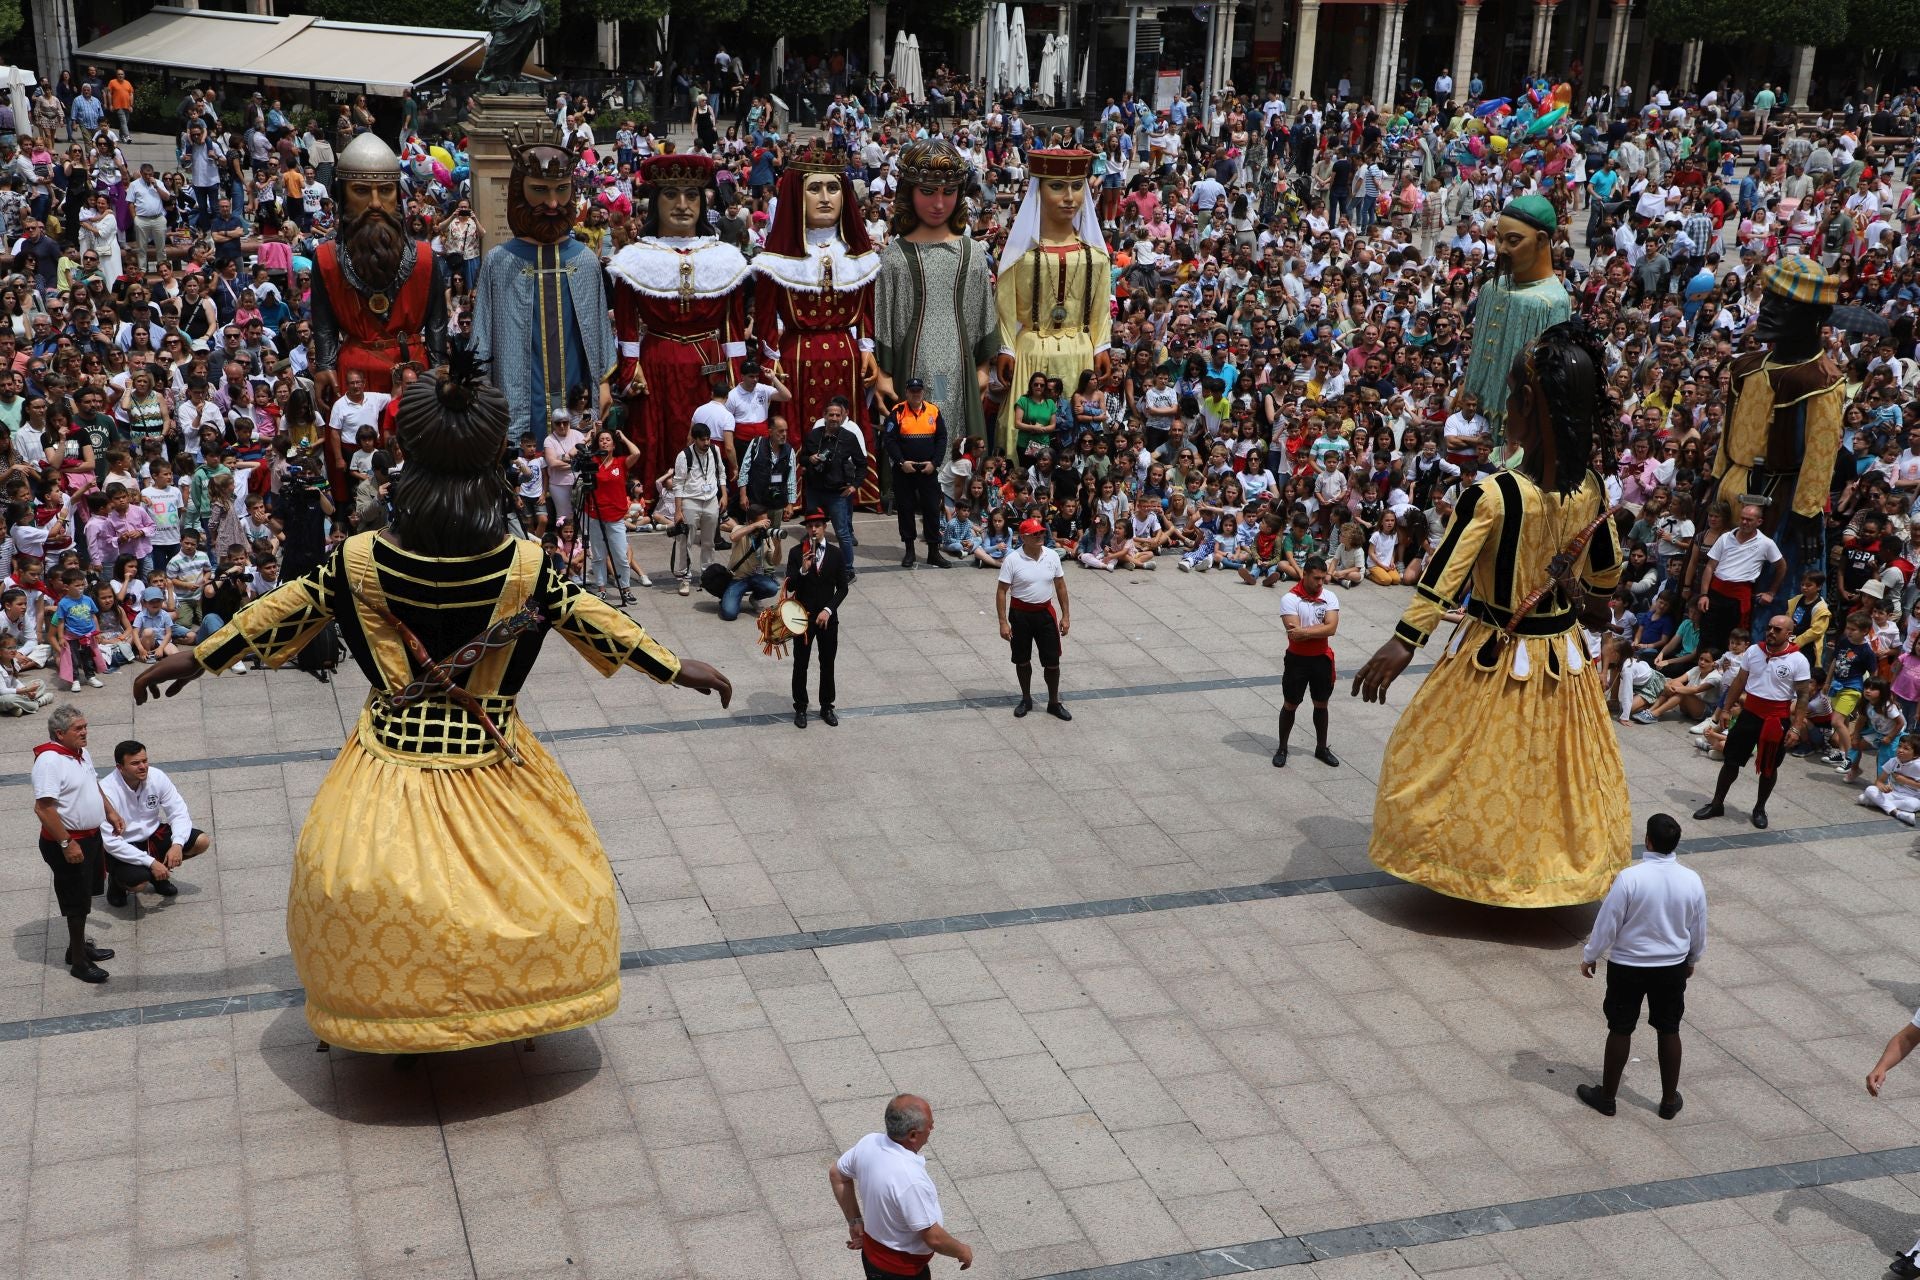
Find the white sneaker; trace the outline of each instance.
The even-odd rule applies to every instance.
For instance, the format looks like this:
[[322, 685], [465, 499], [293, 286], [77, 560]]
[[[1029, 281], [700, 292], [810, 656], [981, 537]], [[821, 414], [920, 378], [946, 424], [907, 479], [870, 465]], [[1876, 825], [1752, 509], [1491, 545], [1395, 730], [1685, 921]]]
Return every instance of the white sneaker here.
[[103, 682], [96, 676], [88, 676], [86, 683], [93, 688], [99, 688], [103, 687]]
[[678, 586], [678, 594], [684, 597], [690, 595], [691, 591], [691, 583], [683, 579]]
[[652, 587], [653, 583], [649, 576], [642, 572], [639, 576], [639, 585], [642, 587]]
[[1688, 731], [1690, 735], [1702, 735], [1713, 726], [1714, 721], [1712, 717], [1708, 717], [1697, 724], [1690, 727]]
[[1190, 572], [1193, 566], [1183, 559], [1179, 563], [1178, 567], [1181, 572]]
[[76, 679], [71, 682], [70, 691], [76, 693], [81, 692], [82, 686], [80, 681]]
[[1897, 820], [1910, 827], [1916, 826], [1916, 816], [1913, 812], [1905, 810], [1898, 810], [1894, 814]]

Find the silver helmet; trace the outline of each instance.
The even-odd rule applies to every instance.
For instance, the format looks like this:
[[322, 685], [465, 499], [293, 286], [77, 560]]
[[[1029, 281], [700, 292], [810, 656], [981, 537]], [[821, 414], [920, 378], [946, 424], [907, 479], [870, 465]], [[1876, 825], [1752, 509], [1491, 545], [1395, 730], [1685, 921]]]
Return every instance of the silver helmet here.
[[337, 156], [334, 171], [336, 181], [397, 181], [401, 175], [399, 158], [390, 146], [372, 132], [364, 132], [355, 137]]

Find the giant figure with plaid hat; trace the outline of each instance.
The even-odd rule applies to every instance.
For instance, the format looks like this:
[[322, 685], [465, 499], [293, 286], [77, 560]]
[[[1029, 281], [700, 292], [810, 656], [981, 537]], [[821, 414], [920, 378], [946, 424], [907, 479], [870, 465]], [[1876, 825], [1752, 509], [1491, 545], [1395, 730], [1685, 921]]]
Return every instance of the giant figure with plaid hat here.
[[[1802, 572], [1823, 568], [1826, 553], [1824, 511], [1841, 443], [1845, 397], [1844, 374], [1825, 353], [1820, 331], [1838, 299], [1838, 282], [1816, 260], [1789, 253], [1760, 271], [1764, 292], [1753, 332], [1764, 348], [1736, 356], [1731, 365], [1731, 397], [1726, 429], [1714, 461], [1715, 493], [1737, 508], [1758, 501], [1765, 511], [1762, 528], [1779, 548], [1786, 563], [1786, 582], [1797, 582]], [[1788, 606], [1786, 599], [1773, 599], [1754, 611], [1755, 624]]]
[[1509, 376], [1517, 357], [1544, 331], [1571, 318], [1570, 296], [1553, 270], [1551, 247], [1558, 217], [1551, 203], [1541, 196], [1521, 196], [1509, 202], [1500, 212], [1495, 235], [1496, 259], [1494, 275], [1481, 286], [1475, 303], [1471, 347], [1462, 389], [1477, 396], [1497, 447], [1505, 444], [1504, 425]]

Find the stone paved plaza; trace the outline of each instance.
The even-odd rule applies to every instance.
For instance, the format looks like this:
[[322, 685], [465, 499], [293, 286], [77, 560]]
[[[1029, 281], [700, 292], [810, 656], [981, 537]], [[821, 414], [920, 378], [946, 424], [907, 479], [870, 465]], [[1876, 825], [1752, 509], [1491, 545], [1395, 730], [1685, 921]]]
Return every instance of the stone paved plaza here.
[[[844, 612], [840, 728], [790, 726], [787, 665], [760, 656], [751, 621], [721, 624], [711, 601], [645, 591], [635, 616], [677, 652], [718, 662], [737, 685], [733, 709], [628, 673], [603, 682], [559, 642], [549, 644], [521, 705], [583, 792], [618, 876], [627, 967], [620, 1014], [579, 1033], [417, 1063], [314, 1050], [285, 942], [284, 905], [296, 828], [365, 692], [357, 671], [325, 687], [298, 673], [227, 675], [135, 713], [126, 674], [81, 695], [98, 761], [134, 734], [179, 783], [215, 848], [184, 871], [178, 898], [96, 910], [93, 935], [120, 953], [99, 988], [68, 977], [24, 777], [45, 719], [0, 721], [13, 847], [0, 890], [0, 1275], [38, 1277], [802, 1277], [857, 1277], [824, 1171], [902, 1089], [929, 1097], [938, 1124], [927, 1151], [953, 1233], [975, 1245], [979, 1277], [1443, 1276], [1449, 1279], [1871, 1277], [1920, 1230], [1920, 1066], [1899, 1070], [1878, 1102], [1861, 1085], [1881, 1046], [1920, 1001], [1920, 873], [1912, 832], [1859, 807], [1831, 772], [1789, 762], [1765, 834], [1747, 826], [1748, 778], [1719, 823], [1688, 822], [1714, 771], [1676, 724], [1621, 729], [1637, 829], [1654, 810], [1679, 814], [1711, 901], [1711, 946], [1689, 992], [1684, 1113], [1658, 1121], [1651, 1037], [1643, 1027], [1616, 1119], [1602, 1120], [1571, 1097], [1598, 1070], [1601, 986], [1577, 971], [1591, 909], [1504, 913], [1451, 902], [1373, 873], [1364, 851], [1382, 745], [1420, 665], [1381, 709], [1337, 696], [1334, 771], [1312, 760], [1304, 715], [1289, 768], [1270, 768], [1282, 636], [1275, 595], [1221, 575], [1069, 573], [1075, 616], [1065, 664], [1073, 724], [1010, 715], [1012, 681], [985, 571], [899, 571], [890, 520], [864, 518], [860, 580]], [[1349, 675], [1389, 632], [1405, 590], [1344, 591], [1339, 663]]]

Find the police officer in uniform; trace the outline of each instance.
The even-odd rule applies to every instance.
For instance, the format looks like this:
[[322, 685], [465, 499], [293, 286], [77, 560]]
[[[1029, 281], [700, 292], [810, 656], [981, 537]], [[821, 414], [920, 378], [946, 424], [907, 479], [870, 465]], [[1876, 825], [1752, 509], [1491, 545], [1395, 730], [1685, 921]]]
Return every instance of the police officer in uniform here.
[[946, 453], [947, 431], [940, 409], [926, 401], [924, 381], [916, 376], [905, 383], [905, 399], [888, 411], [881, 435], [881, 445], [892, 466], [892, 490], [901, 538], [905, 548], [902, 567], [911, 568], [915, 562], [915, 515], [920, 515], [928, 552], [927, 565], [943, 569], [950, 564], [941, 554], [939, 536], [941, 499], [936, 476]]

